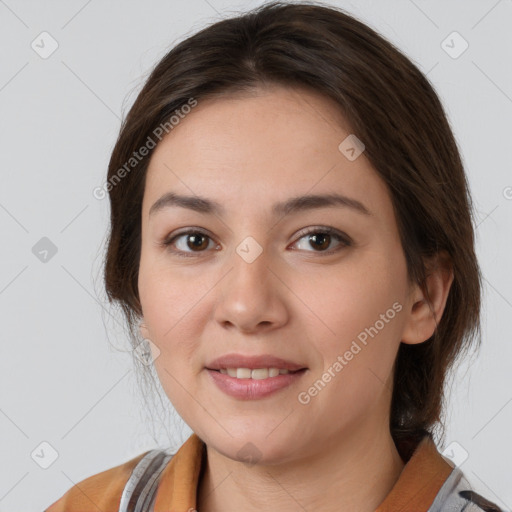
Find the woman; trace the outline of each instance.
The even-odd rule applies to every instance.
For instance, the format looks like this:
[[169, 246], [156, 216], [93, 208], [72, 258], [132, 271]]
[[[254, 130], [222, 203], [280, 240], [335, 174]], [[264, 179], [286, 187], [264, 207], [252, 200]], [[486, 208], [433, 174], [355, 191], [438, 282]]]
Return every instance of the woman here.
[[473, 491], [458, 467], [439, 453], [432, 435], [440, 428], [445, 378], [460, 354], [469, 349], [479, 331], [480, 273], [475, 254], [470, 193], [457, 147], [439, 99], [423, 74], [397, 49], [365, 25], [340, 10], [320, 5], [273, 3], [239, 17], [218, 22], [181, 42], [158, 63], [128, 114], [112, 154], [105, 188], [111, 200], [111, 226], [104, 279], [110, 300], [120, 303], [133, 334], [139, 328], [167, 397], [194, 433], [174, 455], [156, 449], [78, 483], [46, 511], [50, 512], [87, 510], [118, 511], [319, 510], [387, 511], [500, 510]]

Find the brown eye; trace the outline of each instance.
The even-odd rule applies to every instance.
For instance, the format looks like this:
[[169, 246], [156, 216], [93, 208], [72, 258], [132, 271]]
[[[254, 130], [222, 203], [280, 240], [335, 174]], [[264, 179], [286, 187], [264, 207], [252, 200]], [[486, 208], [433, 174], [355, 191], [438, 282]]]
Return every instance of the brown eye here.
[[[195, 251], [197, 249], [208, 248], [208, 243], [207, 239], [208, 237], [200, 233], [194, 233], [192, 234], [186, 234], [186, 240], [187, 247]], [[206, 239], [206, 244], [205, 242]]]
[[[298, 249], [308, 252], [315, 252], [327, 255], [331, 254], [352, 245], [352, 241], [349, 236], [331, 227], [318, 227], [302, 233], [302, 235], [295, 244], [300, 244], [304, 238], [306, 246]], [[201, 252], [206, 253], [212, 238], [205, 233], [195, 230], [190, 230], [174, 235], [160, 244], [167, 247], [170, 252], [179, 256], [188, 257], [198, 256]], [[334, 248], [329, 249], [333, 241], [337, 242]], [[222, 246], [213, 244], [217, 250]]]
[[206, 252], [208, 248], [209, 244], [212, 240], [209, 236], [204, 233], [197, 231], [187, 231], [176, 235], [163, 242], [162, 245], [168, 248], [172, 252], [182, 256], [192, 256], [196, 253]]
[[329, 247], [331, 240], [331, 235], [327, 234], [319, 233], [321, 234], [313, 234], [309, 235], [309, 243], [314, 247], [320, 249], [326, 249]]
[[[341, 232], [330, 227], [318, 227], [302, 233], [302, 235], [296, 244], [300, 244], [301, 240], [306, 240], [303, 247], [298, 248], [307, 252], [317, 252], [326, 254], [330, 254], [336, 252], [345, 247], [352, 246], [352, 241], [348, 236]], [[330, 245], [334, 240], [338, 242], [336, 246], [329, 250]], [[313, 247], [313, 251], [309, 250]]]

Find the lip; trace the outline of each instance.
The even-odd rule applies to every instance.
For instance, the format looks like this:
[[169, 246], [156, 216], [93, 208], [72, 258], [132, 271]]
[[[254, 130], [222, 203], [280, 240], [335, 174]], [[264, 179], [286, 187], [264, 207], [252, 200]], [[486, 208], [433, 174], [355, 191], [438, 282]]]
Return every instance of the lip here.
[[259, 380], [249, 378], [247, 379], [240, 379], [221, 373], [217, 370], [207, 368], [207, 373], [220, 390], [228, 395], [241, 400], [255, 400], [267, 397], [297, 382], [307, 370], [306, 368], [287, 374], [281, 374], [277, 376]]
[[267, 354], [256, 356], [248, 356], [240, 354], [233, 353], [227, 354], [215, 359], [206, 365], [207, 370], [219, 370], [222, 368], [247, 368], [251, 369], [266, 368], [272, 368], [287, 369], [290, 371], [295, 371], [305, 369], [305, 366], [291, 361], [280, 358]]
[[[207, 373], [220, 390], [228, 395], [241, 400], [254, 400], [264, 398], [297, 382], [307, 370], [305, 366], [285, 359], [266, 354], [255, 356], [250, 356], [241, 354], [231, 353], [215, 359], [206, 365]], [[268, 368], [286, 369], [294, 373], [282, 374], [264, 379], [239, 379], [219, 372], [220, 368], [247, 368], [251, 369]]]

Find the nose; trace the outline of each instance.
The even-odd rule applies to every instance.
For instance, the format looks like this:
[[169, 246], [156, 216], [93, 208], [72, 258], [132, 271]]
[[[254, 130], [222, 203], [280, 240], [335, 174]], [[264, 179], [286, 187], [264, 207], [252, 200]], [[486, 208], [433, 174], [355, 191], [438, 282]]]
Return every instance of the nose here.
[[225, 329], [235, 329], [245, 333], [254, 333], [271, 330], [281, 327], [288, 322], [289, 312], [286, 302], [287, 289], [279, 272], [270, 267], [270, 263], [264, 252], [252, 261], [234, 251], [233, 255], [228, 264], [231, 269], [219, 285], [219, 295], [215, 310], [215, 320]]

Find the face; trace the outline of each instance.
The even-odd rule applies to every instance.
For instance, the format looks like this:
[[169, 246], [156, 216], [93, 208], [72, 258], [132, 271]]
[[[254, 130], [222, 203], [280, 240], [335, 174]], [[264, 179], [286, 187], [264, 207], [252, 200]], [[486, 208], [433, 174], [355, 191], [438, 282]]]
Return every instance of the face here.
[[[405, 260], [390, 197], [385, 185], [362, 152], [355, 160], [348, 140], [338, 148], [351, 132], [336, 105], [329, 99], [304, 90], [278, 87], [255, 93], [202, 101], [161, 141], [153, 153], [147, 174], [142, 211], [142, 243], [138, 286], [145, 324], [141, 331], [161, 352], [153, 362], [167, 396], [186, 423], [213, 449], [232, 459], [244, 460], [248, 450], [264, 462], [288, 461], [315, 453], [344, 439], [368, 438], [388, 427], [393, 365], [408, 317], [409, 291]], [[220, 368], [285, 368], [287, 363], [263, 359], [229, 360], [216, 365], [215, 360], [227, 355], [246, 357], [270, 356], [281, 359], [301, 369], [295, 373], [238, 370], [241, 379], [225, 374]], [[345, 199], [295, 202], [287, 208], [273, 208], [295, 197], [337, 195]], [[153, 205], [168, 192], [194, 200], [161, 201], [159, 207]]]

